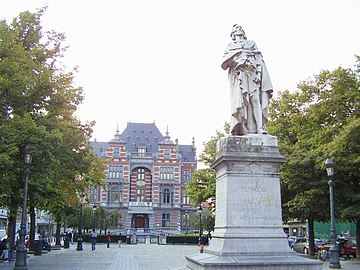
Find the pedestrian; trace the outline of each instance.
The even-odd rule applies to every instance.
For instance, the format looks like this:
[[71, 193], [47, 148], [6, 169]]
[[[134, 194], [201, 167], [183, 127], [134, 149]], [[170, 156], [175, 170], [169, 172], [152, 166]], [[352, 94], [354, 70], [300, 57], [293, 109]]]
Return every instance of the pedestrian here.
[[68, 234], [69, 242], [71, 244], [73, 244], [73, 236], [71, 230]]
[[212, 238], [212, 237], [211, 233], [209, 231], [207, 235], [208, 244], [209, 246]]
[[8, 252], [9, 248], [9, 244], [7, 238], [6, 238], [2, 239], [2, 240], [0, 244], [0, 259], [2, 259], [4, 261], [8, 261], [9, 259], [9, 254]]
[[120, 231], [118, 238], [118, 247], [121, 248], [121, 244], [122, 240], [121, 237], [122, 239], [122, 235]]
[[91, 234], [91, 238], [92, 250], [95, 250], [97, 237], [97, 232], [96, 234], [95, 230], [94, 228]]
[[107, 248], [110, 248], [110, 242], [111, 240], [110, 231], [108, 231], [107, 236]]
[[202, 235], [199, 240], [199, 243], [200, 253], [203, 253], [204, 251], [204, 247], [208, 242], [208, 240], [206, 236], [204, 235]]

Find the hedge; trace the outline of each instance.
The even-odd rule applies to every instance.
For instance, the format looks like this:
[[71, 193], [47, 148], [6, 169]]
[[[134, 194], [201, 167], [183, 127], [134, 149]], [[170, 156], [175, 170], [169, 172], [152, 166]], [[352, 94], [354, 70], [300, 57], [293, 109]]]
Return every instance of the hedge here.
[[166, 239], [166, 243], [169, 244], [195, 244], [197, 245], [199, 241], [199, 237], [197, 236], [188, 236], [186, 237], [182, 235], [180, 236], [175, 235], [171, 236], [167, 236]]
[[[107, 243], [107, 235], [101, 234], [97, 234], [97, 238], [96, 242], [99, 243]], [[82, 234], [83, 243], [84, 242], [91, 242], [91, 234], [89, 234], [85, 233], [87, 234]], [[119, 236], [117, 235], [111, 235], [111, 242], [116, 242], [117, 244]], [[121, 237], [122, 242], [125, 243], [126, 239], [126, 235], [122, 235]], [[78, 234], [74, 234], [74, 239], [73, 237], [74, 242], [77, 242], [78, 236]]]

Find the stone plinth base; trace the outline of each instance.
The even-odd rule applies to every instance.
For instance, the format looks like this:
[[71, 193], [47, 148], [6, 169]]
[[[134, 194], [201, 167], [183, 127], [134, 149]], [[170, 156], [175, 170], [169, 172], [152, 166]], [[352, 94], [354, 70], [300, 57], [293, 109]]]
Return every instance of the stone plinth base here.
[[279, 153], [277, 138], [273, 136], [253, 134], [245, 136], [230, 136], [220, 139], [217, 144], [216, 160], [211, 166], [216, 172], [216, 205], [215, 228], [210, 245], [205, 249], [205, 253], [187, 257], [187, 267], [194, 270], [204, 269], [208, 270], [233, 269], [272, 269], [276, 270], [307, 269], [321, 270], [323, 264], [318, 261], [296, 256], [295, 252], [290, 249], [283, 229], [281, 207], [280, 180], [280, 166], [287, 160]]
[[303, 269], [310, 270], [322, 270], [322, 262], [315, 260], [305, 258], [298, 256], [247, 256], [233, 257], [217, 256], [209, 254], [199, 254], [192, 256], [186, 256], [187, 262], [187, 268], [194, 270], [236, 270], [240, 269], [255, 270], [303, 270]]

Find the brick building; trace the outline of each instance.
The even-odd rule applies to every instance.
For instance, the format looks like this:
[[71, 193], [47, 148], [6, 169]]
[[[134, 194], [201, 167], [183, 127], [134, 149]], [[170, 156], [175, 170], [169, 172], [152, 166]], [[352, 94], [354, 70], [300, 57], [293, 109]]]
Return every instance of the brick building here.
[[187, 211], [195, 211], [185, 192], [187, 182], [191, 179], [192, 173], [196, 171], [197, 164], [195, 142], [189, 145], [180, 145], [177, 140], [173, 143], [167, 131], [164, 137], [154, 123], [128, 123], [121, 135], [118, 129], [112, 141], [106, 142], [93, 141], [89, 142], [98, 157], [106, 159], [107, 168], [105, 172], [106, 176], [106, 189], [100, 187], [92, 190], [90, 203], [111, 209], [120, 209], [122, 229], [134, 229], [148, 231], [176, 232], [185, 230], [186, 223], [185, 218]]

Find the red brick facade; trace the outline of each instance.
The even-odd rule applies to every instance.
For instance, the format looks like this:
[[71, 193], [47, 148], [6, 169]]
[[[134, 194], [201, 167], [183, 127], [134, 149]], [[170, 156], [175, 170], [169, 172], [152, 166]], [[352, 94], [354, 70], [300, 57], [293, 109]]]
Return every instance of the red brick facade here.
[[194, 141], [189, 145], [180, 145], [176, 142], [171, 141], [168, 132], [164, 138], [154, 124], [146, 124], [128, 123], [126, 129], [120, 134], [116, 133], [114, 139], [106, 143], [102, 142], [89, 142], [98, 156], [107, 160], [107, 169], [105, 170], [107, 185], [106, 189], [99, 188], [93, 192], [93, 203], [112, 209], [118, 209], [121, 214], [122, 229], [130, 229], [164, 231], [184, 231], [184, 221], [185, 211], [195, 210], [185, 194], [186, 184], [191, 178], [192, 173], [196, 172], [196, 150]]

